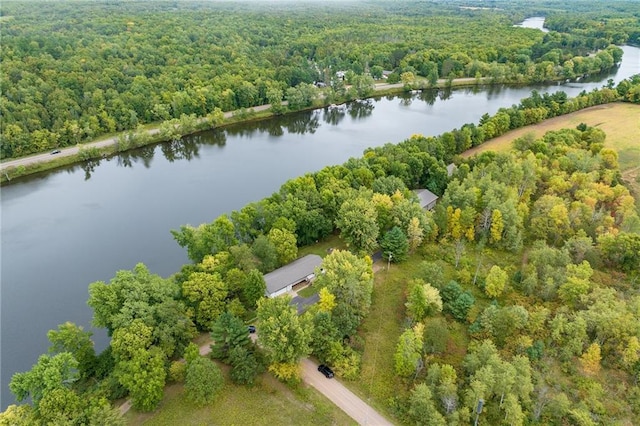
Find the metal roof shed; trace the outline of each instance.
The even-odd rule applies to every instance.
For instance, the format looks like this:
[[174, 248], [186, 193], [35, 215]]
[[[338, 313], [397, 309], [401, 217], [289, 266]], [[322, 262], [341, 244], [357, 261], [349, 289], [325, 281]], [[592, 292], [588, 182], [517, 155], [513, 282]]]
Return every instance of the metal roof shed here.
[[429, 210], [433, 209], [439, 197], [427, 189], [416, 189], [415, 192], [419, 199], [420, 206], [424, 209]]

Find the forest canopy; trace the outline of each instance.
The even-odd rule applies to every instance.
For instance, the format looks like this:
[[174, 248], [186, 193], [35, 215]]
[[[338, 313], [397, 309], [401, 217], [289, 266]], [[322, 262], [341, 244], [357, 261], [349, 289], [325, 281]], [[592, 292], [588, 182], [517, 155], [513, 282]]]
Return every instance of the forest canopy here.
[[[229, 111], [289, 99], [288, 88], [319, 81], [330, 83], [337, 71], [380, 76], [383, 70], [388, 71], [390, 83], [406, 72], [434, 81], [440, 78], [489, 77], [496, 82], [533, 82], [569, 78], [610, 69], [623, 53], [612, 45], [637, 41], [639, 24], [628, 4], [620, 1], [615, 9], [608, 9], [598, 24], [599, 31], [590, 31], [594, 11], [567, 14], [554, 4], [537, 3], [535, 9], [518, 2], [518, 9], [506, 2], [490, 10], [466, 8], [454, 3], [398, 2], [182, 2], [37, 2], [3, 1], [1, 22], [3, 37], [0, 53], [5, 78], [0, 81], [2, 125], [1, 157], [10, 158], [89, 141], [100, 135], [192, 115], [202, 117], [218, 110]], [[528, 14], [547, 14], [554, 31], [545, 34], [538, 30], [513, 27]]]

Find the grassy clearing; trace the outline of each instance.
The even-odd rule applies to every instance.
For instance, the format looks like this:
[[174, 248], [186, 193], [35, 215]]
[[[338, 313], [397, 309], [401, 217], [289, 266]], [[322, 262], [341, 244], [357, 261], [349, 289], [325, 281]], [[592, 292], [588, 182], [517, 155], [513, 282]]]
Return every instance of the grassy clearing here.
[[186, 399], [183, 386], [178, 383], [165, 388], [165, 396], [158, 409], [152, 413], [138, 413], [131, 410], [126, 416], [127, 424], [134, 425], [161, 426], [186, 425], [283, 425], [287, 424], [304, 425], [355, 425], [354, 421], [315, 390], [302, 385], [294, 388], [289, 388], [276, 380], [270, 374], [263, 374], [257, 384], [251, 388], [231, 384], [228, 380], [222, 392], [214, 403], [204, 407], [197, 407]]
[[298, 258], [310, 254], [315, 254], [324, 257], [329, 253], [330, 249], [336, 249], [345, 250], [347, 249], [345, 243], [339, 238], [338, 234], [334, 234], [314, 244], [308, 246], [300, 247], [298, 253]]
[[505, 151], [511, 148], [512, 141], [530, 132], [536, 137], [540, 137], [549, 130], [558, 130], [564, 128], [574, 128], [581, 123], [602, 129], [607, 135], [605, 146], [616, 150], [619, 155], [620, 169], [624, 171], [630, 168], [637, 167], [640, 163], [640, 141], [637, 137], [640, 133], [640, 105], [625, 103], [612, 103], [593, 107], [565, 115], [546, 120], [538, 124], [514, 130], [484, 143], [463, 153], [463, 157], [468, 157], [487, 150], [500, 151]]
[[315, 294], [319, 291], [318, 287], [313, 287], [315, 286], [308, 285], [308, 286], [302, 289], [297, 291], [297, 294], [302, 297], [306, 298], [310, 297]]
[[373, 266], [376, 270], [371, 310], [361, 325], [359, 332], [364, 341], [364, 350], [360, 380], [348, 384], [350, 388], [377, 409], [384, 413], [389, 417], [393, 419], [392, 404], [395, 399], [405, 395], [409, 386], [395, 374], [395, 368], [393, 358], [399, 336], [404, 331], [406, 324], [405, 314], [406, 290], [408, 281], [417, 276], [422, 257], [418, 254], [414, 254], [408, 261], [401, 264], [391, 264], [389, 270], [386, 263], [382, 261]]

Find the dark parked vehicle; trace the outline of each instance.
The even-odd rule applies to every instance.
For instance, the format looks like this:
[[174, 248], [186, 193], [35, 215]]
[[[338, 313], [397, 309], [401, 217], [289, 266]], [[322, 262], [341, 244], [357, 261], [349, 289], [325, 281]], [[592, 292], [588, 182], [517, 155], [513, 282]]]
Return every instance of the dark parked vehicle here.
[[58, 149], [51, 151], [50, 155], [51, 153], [51, 155], [58, 154], [62, 151], [59, 150]]
[[319, 371], [327, 378], [332, 378], [334, 377], [334, 373], [331, 368], [323, 364], [322, 364], [318, 366], [318, 371]]
[[256, 327], [253, 325], [249, 325], [248, 328], [249, 333], [255, 333], [256, 331]]

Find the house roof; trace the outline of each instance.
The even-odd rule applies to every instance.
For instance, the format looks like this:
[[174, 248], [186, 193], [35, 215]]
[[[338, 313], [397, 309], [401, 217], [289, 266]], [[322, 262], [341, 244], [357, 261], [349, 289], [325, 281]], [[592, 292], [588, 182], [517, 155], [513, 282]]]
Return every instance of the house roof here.
[[420, 204], [422, 208], [425, 208], [437, 200], [439, 197], [427, 189], [418, 189], [414, 191], [418, 197], [419, 199]]
[[446, 166], [448, 177], [451, 177], [457, 168], [455, 164], [453, 163], [451, 163]]
[[314, 254], [310, 254], [296, 260], [263, 276], [264, 277], [268, 293], [272, 294], [290, 285], [298, 283], [314, 272], [315, 268], [321, 265], [323, 259], [319, 256]]

